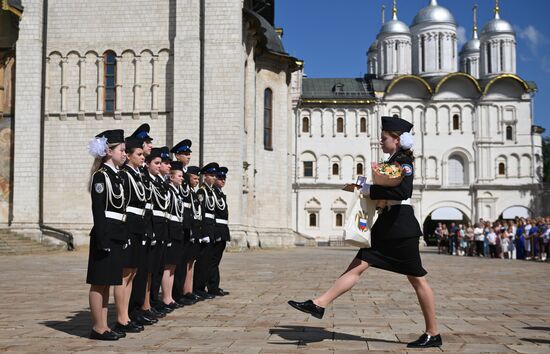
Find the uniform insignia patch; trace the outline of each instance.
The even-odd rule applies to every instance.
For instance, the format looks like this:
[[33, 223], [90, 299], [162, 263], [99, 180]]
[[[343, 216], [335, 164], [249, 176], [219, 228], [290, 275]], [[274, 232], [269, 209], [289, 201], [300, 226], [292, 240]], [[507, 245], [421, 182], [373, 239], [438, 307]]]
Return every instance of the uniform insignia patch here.
[[413, 173], [413, 169], [411, 165], [407, 164], [403, 164], [402, 166], [405, 174], [405, 176], [411, 176]]
[[201, 194], [198, 194], [198, 198], [201, 203], [203, 202], [204, 198], [205, 197]]
[[96, 183], [94, 186], [94, 188], [95, 192], [100, 194], [103, 193], [104, 189], [104, 184], [102, 183]]

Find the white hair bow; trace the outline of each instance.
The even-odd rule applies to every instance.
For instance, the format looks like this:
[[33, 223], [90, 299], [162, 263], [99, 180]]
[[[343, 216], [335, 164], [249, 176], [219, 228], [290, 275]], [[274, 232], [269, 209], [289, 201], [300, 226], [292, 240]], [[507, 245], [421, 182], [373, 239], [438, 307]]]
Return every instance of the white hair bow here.
[[405, 132], [400, 135], [400, 144], [403, 149], [407, 150], [412, 149], [412, 148], [414, 145], [414, 143], [412, 135], [408, 132]]
[[107, 154], [107, 150], [108, 146], [107, 141], [109, 140], [105, 137], [103, 136], [101, 137], [95, 137], [89, 142], [88, 146], [88, 150], [89, 154], [93, 156], [94, 158], [103, 157]]

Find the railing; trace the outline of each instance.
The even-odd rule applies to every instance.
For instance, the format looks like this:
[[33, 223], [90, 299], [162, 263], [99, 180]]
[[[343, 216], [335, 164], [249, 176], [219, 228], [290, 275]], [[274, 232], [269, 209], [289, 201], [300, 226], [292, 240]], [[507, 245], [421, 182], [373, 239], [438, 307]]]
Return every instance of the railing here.
[[74, 243], [74, 239], [73, 234], [67, 231], [42, 224], [40, 224], [40, 229], [44, 234], [57, 239], [66, 243], [67, 245], [67, 250], [72, 252], [75, 248]]

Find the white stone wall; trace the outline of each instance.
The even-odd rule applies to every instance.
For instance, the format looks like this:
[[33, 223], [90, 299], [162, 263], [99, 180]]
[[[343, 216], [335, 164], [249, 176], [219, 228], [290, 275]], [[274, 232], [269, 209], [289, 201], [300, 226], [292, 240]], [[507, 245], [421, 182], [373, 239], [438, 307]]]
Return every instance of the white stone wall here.
[[[370, 162], [382, 158], [378, 145], [379, 130], [378, 123], [381, 115], [397, 115], [415, 124], [412, 132], [415, 142], [415, 189], [412, 200], [416, 215], [421, 225], [434, 210], [440, 207], [455, 207], [464, 213], [470, 220], [475, 221], [481, 217], [495, 219], [506, 209], [513, 206], [523, 206], [537, 214], [537, 191], [542, 160], [540, 136], [532, 134], [531, 98], [515, 79], [503, 79], [496, 81], [481, 100], [473, 82], [463, 77], [453, 77], [448, 80], [426, 101], [419, 99], [418, 95], [422, 96], [421, 87], [401, 81], [379, 102], [369, 107], [342, 106], [338, 107], [315, 106], [299, 107], [299, 127], [303, 117], [310, 117], [310, 133], [298, 132], [298, 153], [296, 222], [294, 224], [297, 231], [316, 237], [320, 243], [342, 235], [342, 228], [335, 226], [335, 206], [340, 198], [348, 204], [352, 195], [341, 190], [344, 184], [355, 180], [354, 163], [358, 157], [364, 158], [365, 173], [368, 178]], [[357, 116], [367, 116], [368, 133], [360, 134], [356, 129]], [[334, 118], [345, 117], [345, 133], [333, 133]], [[303, 161], [313, 161], [314, 177], [303, 177]], [[341, 165], [340, 176], [331, 176], [331, 166], [334, 162]], [[309, 213], [317, 214], [317, 227], [309, 227]], [[504, 163], [504, 173], [499, 173], [499, 163]], [[463, 165], [464, 175], [456, 168]], [[507, 136], [507, 126], [512, 132]]]
[[[185, 138], [193, 140], [193, 164], [199, 164], [199, 121], [200, 75], [199, 0], [173, 1], [112, 0], [92, 2], [62, 0], [49, 2], [47, 31], [44, 134], [44, 203], [43, 222], [76, 232], [79, 242], [86, 242], [92, 219], [87, 185], [92, 159], [86, 152], [87, 141], [103, 130], [120, 128], [130, 135], [141, 123], [150, 123], [155, 146], [172, 145]], [[242, 1], [217, 0], [206, 2], [205, 12], [204, 139], [204, 163], [215, 161], [229, 168], [227, 188], [231, 228], [234, 232], [236, 246], [289, 246], [293, 244], [290, 221], [291, 173], [289, 169], [291, 106], [287, 65], [276, 59], [257, 65], [253, 48], [256, 44], [243, 29]], [[22, 227], [38, 225], [40, 126], [42, 1], [24, 1], [25, 8], [17, 50], [17, 71], [14, 191], [14, 223]], [[104, 68], [103, 55], [107, 50], [116, 53], [116, 108], [114, 113], [104, 113]], [[274, 151], [263, 151], [263, 99], [258, 99], [266, 86], [274, 90]], [[252, 47], [246, 48], [245, 42], [252, 42]], [[244, 174], [244, 162], [250, 165]]]

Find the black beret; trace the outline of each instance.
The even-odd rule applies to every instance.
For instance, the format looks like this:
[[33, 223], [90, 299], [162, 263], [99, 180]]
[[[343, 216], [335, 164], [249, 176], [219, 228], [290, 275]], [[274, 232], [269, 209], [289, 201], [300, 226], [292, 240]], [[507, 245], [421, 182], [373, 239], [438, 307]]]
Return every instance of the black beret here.
[[167, 146], [163, 146], [165, 147], [160, 148], [161, 152], [161, 157], [163, 161], [171, 161], [170, 152], [169, 148]]
[[414, 125], [403, 119], [395, 117], [385, 116], [381, 116], [382, 122], [382, 130], [384, 131], [388, 131], [409, 132], [412, 128], [413, 126]]
[[139, 138], [131, 136], [125, 139], [125, 145], [126, 149], [137, 148], [143, 148], [143, 140]]
[[216, 174], [216, 177], [220, 179], [225, 179], [226, 177], [227, 171], [228, 173], [228, 168], [226, 167], [219, 167], [219, 168]]
[[151, 152], [146, 158], [146, 161], [149, 162], [156, 158], [161, 158], [161, 148], [153, 148], [152, 147]]
[[141, 125], [134, 131], [134, 133], [130, 136], [139, 138], [145, 141], [147, 140], [151, 141], [154, 139], [149, 136], [150, 128], [149, 124], [146, 123]]
[[184, 139], [174, 146], [170, 151], [171, 152], [175, 154], [186, 152], [192, 152], [190, 148], [192, 145], [192, 144], [191, 140], [187, 139]]
[[216, 162], [211, 162], [206, 165], [200, 170], [201, 174], [215, 174], [218, 172], [219, 166]]
[[187, 169], [186, 174], [200, 175], [201, 171], [200, 167], [196, 166], [188, 166]]
[[182, 171], [183, 173], [183, 163], [179, 161], [172, 161], [170, 170]]
[[97, 138], [103, 137], [107, 139], [107, 143], [110, 144], [117, 144], [124, 143], [124, 131], [121, 129], [117, 129], [113, 130], [107, 130], [95, 136]]

